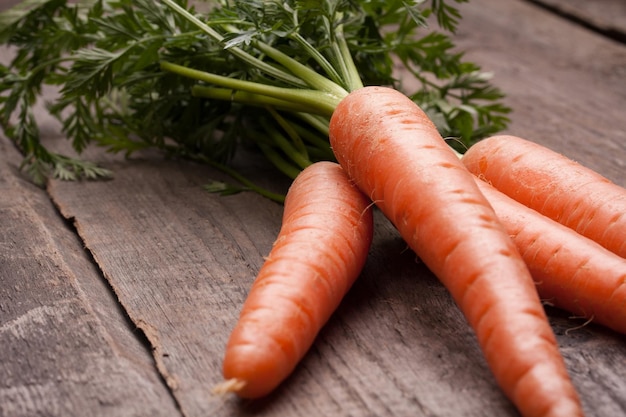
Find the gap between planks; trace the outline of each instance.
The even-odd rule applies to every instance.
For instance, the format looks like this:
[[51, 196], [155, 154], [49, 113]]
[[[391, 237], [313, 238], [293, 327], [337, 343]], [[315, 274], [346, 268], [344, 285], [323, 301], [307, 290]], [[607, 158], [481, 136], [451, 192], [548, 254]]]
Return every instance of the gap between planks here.
[[159, 340], [158, 333], [154, 327], [140, 319], [136, 320], [132, 317], [119, 296], [118, 290], [108, 277], [93, 252], [89, 245], [83, 237], [76, 221], [75, 216], [68, 215], [64, 212], [62, 204], [54, 198], [54, 194], [46, 190], [47, 195], [59, 216], [73, 232], [76, 237], [81, 243], [85, 253], [88, 257], [98, 272], [101, 279], [108, 289], [110, 296], [115, 302], [117, 306], [117, 311], [130, 328], [136, 329], [137, 331], [132, 332], [136, 339], [145, 349], [148, 354], [152, 359], [156, 371], [171, 397], [181, 415], [185, 416], [184, 410], [177, 397], [174, 393], [178, 386], [175, 378], [167, 372], [167, 368], [163, 363], [162, 358], [164, 357], [163, 348]]
[[572, 5], [567, 2], [560, 1], [532, 0], [523, 0], [562, 18], [572, 23], [580, 26], [613, 41], [626, 45], [626, 27], [621, 27], [619, 22], [611, 20], [613, 18], [617, 19], [617, 16], [610, 16], [594, 15], [576, 7], [576, 5]]

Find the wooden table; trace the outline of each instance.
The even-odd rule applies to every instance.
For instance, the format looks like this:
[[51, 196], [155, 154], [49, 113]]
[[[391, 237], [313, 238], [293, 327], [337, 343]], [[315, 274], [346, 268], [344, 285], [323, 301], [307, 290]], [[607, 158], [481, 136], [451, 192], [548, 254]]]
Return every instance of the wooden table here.
[[[50, 182], [45, 190], [33, 186], [18, 169], [21, 156], [3, 136], [0, 142], [0, 417], [52, 416], [354, 416], [516, 416], [517, 412], [496, 386], [468, 325], [442, 285], [405, 247], [395, 230], [383, 217], [377, 215], [375, 240], [364, 272], [295, 372], [274, 394], [258, 402], [210, 395], [211, 386], [220, 381], [221, 358], [225, 343], [249, 287], [280, 226], [281, 206], [249, 192], [225, 198], [203, 192], [201, 185], [222, 175], [206, 167], [145, 154], [127, 161], [97, 151], [86, 154], [115, 171], [115, 180], [96, 182]], [[532, 3], [518, 0], [473, 0], [462, 7], [464, 17], [456, 39], [469, 58], [495, 74], [495, 83], [508, 93], [507, 103], [515, 109], [508, 132], [553, 147], [626, 187], [626, 46]], [[613, 417], [626, 414], [626, 340], [623, 336], [546, 307], [569, 370], [589, 416]], [[605, 0], [594, 10], [575, 9], [580, 2], [545, 2], [577, 10], [580, 19], [624, 34], [625, 2]], [[42, 118], [42, 126], [51, 147], [65, 144], [52, 120]]]

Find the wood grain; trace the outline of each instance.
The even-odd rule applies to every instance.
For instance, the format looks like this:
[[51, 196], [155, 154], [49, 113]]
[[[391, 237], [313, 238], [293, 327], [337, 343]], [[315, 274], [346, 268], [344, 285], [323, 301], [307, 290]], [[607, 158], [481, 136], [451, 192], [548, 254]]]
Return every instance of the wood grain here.
[[462, 6], [463, 19], [456, 37], [458, 47], [466, 52], [466, 58], [481, 64], [484, 70], [494, 72], [494, 82], [507, 93], [507, 102], [514, 110], [508, 132], [546, 145], [596, 170], [622, 186], [626, 186], [626, 85], [626, 46], [610, 41], [577, 25], [571, 23], [526, 2], [517, 0], [473, 0]]
[[[220, 381], [223, 348], [249, 287], [280, 227], [281, 206], [250, 193], [224, 197], [205, 193], [200, 187], [210, 179], [225, 179], [208, 167], [172, 160], [147, 152], [127, 161], [95, 149], [84, 155], [114, 170], [115, 178], [110, 181], [68, 183], [52, 180], [45, 191], [31, 186], [16, 169], [17, 153], [2, 139], [0, 154], [0, 416], [60, 415], [267, 416], [517, 416], [516, 411], [496, 386], [469, 327], [442, 285], [411, 253], [388, 222], [377, 213], [375, 239], [365, 270], [294, 374], [275, 393], [258, 402], [210, 395], [211, 386]], [[496, 74], [494, 81], [506, 91], [514, 111], [509, 132], [551, 146], [626, 186], [626, 86], [626, 48], [519, 0], [474, 0], [463, 6], [463, 20], [456, 40], [469, 58]], [[609, 417], [626, 414], [626, 339], [594, 324], [580, 327], [584, 322], [556, 309], [547, 310], [573, 380], [582, 397], [588, 416]], [[245, 156], [237, 162], [266, 185], [274, 182], [275, 174]], [[67, 144], [50, 118], [41, 117], [49, 146], [67, 150]], [[283, 181], [275, 189], [285, 190]]]
[[543, 6], [563, 16], [568, 19], [572, 20], [622, 42], [626, 42], [626, 2], [619, 0], [596, 0], [592, 1], [584, 0], [527, 0]]
[[0, 416], [60, 416], [83, 415], [87, 409], [92, 416], [178, 416], [177, 406], [153, 366], [153, 360], [139, 334], [125, 316], [73, 231], [53, 207], [47, 195], [27, 181], [16, 169], [20, 156], [2, 136], [0, 145]]
[[[254, 194], [242, 194], [233, 198], [223, 198], [203, 192], [201, 186], [212, 173], [195, 165], [163, 161], [162, 156], [149, 156], [129, 162], [109, 163], [117, 175], [113, 181], [83, 183], [79, 188], [71, 183], [52, 181], [48, 189], [63, 215], [74, 220], [79, 233], [125, 309], [137, 327], [143, 330], [153, 347], [157, 366], [180, 403], [183, 414], [191, 416], [214, 415], [222, 405], [222, 400], [209, 395], [210, 387], [219, 381], [221, 352], [227, 335], [226, 329], [231, 327], [248, 286], [272, 241], [279, 225], [281, 207]], [[250, 207], [255, 207], [254, 213], [250, 213]]]
[[[265, 401], [240, 403], [231, 398], [211, 397], [208, 390], [221, 379], [220, 359], [226, 341], [248, 289], [279, 228], [281, 207], [250, 193], [225, 198], [200, 192], [200, 186], [209, 177], [219, 176], [207, 168], [146, 156], [140, 160], [107, 163], [117, 172], [114, 181], [77, 184], [53, 181], [47, 189], [65, 217], [74, 220], [78, 231], [134, 323], [145, 332], [154, 347], [156, 360], [186, 416], [247, 414], [276, 415], [351, 415], [372, 412], [376, 415], [406, 415], [421, 410], [427, 415], [501, 415], [513, 409], [497, 390], [471, 332], [445, 290], [405, 246], [387, 221], [378, 215], [376, 241], [364, 274], [290, 381]], [[486, 400], [494, 412], [485, 414]], [[433, 380], [442, 381], [434, 393]], [[456, 396], [454, 403], [444, 400]]]

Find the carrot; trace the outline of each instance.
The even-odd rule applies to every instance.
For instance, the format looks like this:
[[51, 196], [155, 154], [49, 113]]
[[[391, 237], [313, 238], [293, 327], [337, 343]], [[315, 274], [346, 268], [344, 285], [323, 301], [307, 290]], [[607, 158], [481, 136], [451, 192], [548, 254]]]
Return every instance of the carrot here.
[[626, 189], [620, 187], [594, 171], [579, 164], [566, 157], [540, 145], [515, 136], [501, 135], [482, 140], [471, 147], [463, 156], [462, 161], [469, 170], [512, 198], [571, 228], [597, 242], [622, 257], [626, 259]]
[[580, 317], [589, 319], [622, 333], [626, 333], [626, 259], [620, 257], [593, 241], [577, 233], [573, 230], [517, 202], [483, 181], [476, 179], [479, 187], [494, 209], [498, 217], [505, 226], [530, 270], [541, 298], [547, 303], [566, 310]]
[[339, 162], [361, 190], [371, 198], [396, 227], [406, 242], [447, 288], [474, 330], [487, 362], [500, 386], [524, 416], [579, 416], [583, 415], [577, 394], [570, 380], [530, 274], [516, 248], [470, 174], [438, 133], [436, 128], [421, 109], [399, 91], [382, 87], [366, 87], [351, 93], [339, 103], [330, 120], [330, 143]]
[[218, 386], [216, 391], [234, 391], [243, 398], [256, 398], [266, 395], [274, 389], [291, 373], [310, 347], [319, 331], [327, 321], [362, 270], [371, 244], [373, 231], [373, 218], [369, 200], [350, 182], [342, 168], [338, 164], [330, 162], [318, 162], [304, 169], [293, 182], [286, 196], [281, 230], [252, 287], [242, 308], [239, 319], [228, 341], [223, 362], [223, 375], [226, 381]]

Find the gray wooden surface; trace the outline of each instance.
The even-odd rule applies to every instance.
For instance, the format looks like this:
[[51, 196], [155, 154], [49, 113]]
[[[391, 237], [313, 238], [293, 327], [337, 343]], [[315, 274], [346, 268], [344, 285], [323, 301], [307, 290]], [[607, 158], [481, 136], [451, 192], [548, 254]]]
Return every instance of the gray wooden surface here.
[[620, 0], [532, 0], [537, 4], [541, 5], [553, 11], [590, 28], [622, 42], [626, 41], [626, 1]]
[[[51, 181], [45, 190], [32, 186], [18, 170], [20, 157], [4, 137], [0, 142], [0, 417], [53, 416], [514, 416], [518, 415], [496, 386], [470, 330], [446, 291], [405, 246], [389, 223], [378, 215], [374, 245], [364, 272], [291, 378], [272, 395], [256, 402], [210, 395], [212, 385], [219, 382], [222, 350], [250, 285], [280, 226], [281, 207], [251, 193], [222, 198], [201, 191], [202, 184], [221, 175], [206, 167], [177, 161], [167, 161], [148, 152], [128, 161], [95, 150], [86, 155], [116, 171], [112, 181], [74, 183]], [[626, 46], [607, 40], [527, 2], [516, 0], [473, 0], [462, 7], [464, 17], [457, 41], [468, 57], [495, 74], [494, 82], [503, 88], [514, 111], [509, 132], [549, 145], [626, 187]], [[626, 415], [626, 338], [593, 324], [580, 328], [582, 321], [556, 310], [547, 309], [571, 375], [590, 417]], [[50, 146], [63, 150], [67, 145], [53, 122], [41, 119]]]

